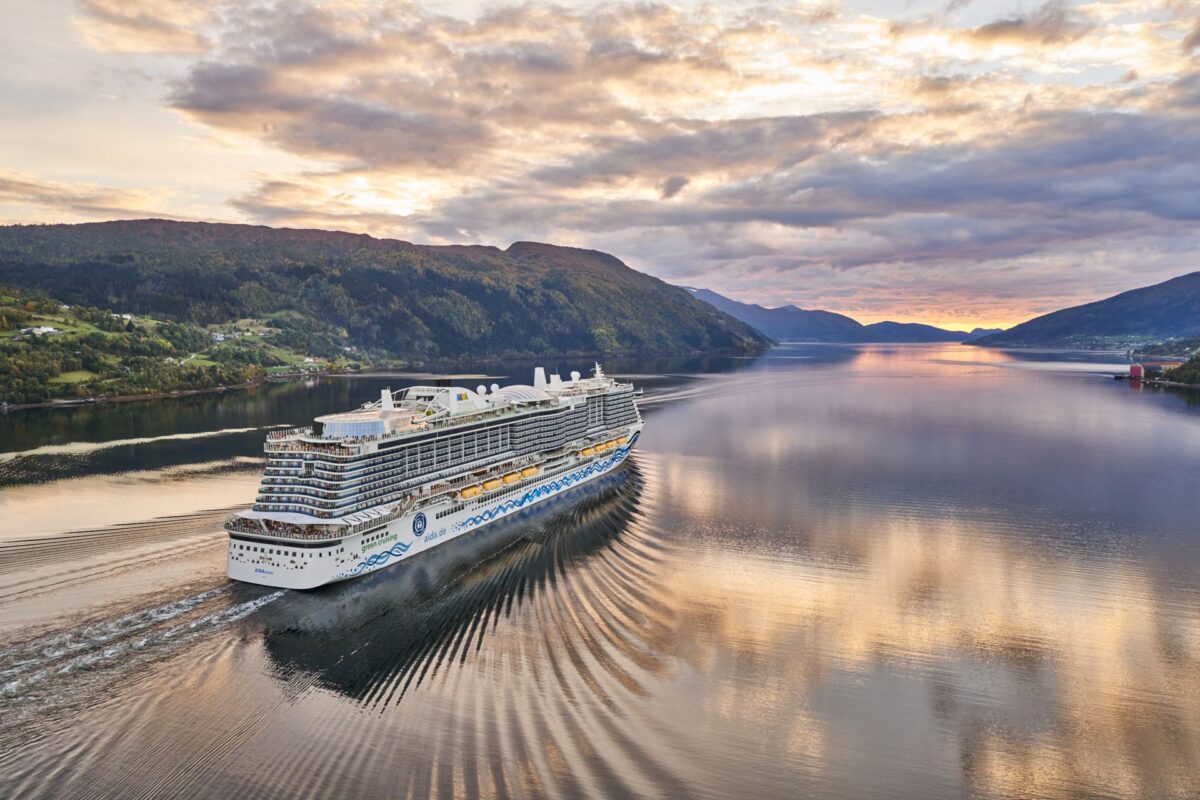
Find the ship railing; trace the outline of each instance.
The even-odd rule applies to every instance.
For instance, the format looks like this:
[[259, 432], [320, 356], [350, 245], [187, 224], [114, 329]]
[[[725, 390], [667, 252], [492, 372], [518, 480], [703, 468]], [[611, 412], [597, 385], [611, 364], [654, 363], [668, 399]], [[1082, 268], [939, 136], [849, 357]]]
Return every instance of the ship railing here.
[[[314, 430], [310, 427], [269, 433], [263, 449], [267, 452], [290, 452], [349, 456], [357, 454], [364, 445], [376, 442], [391, 441], [415, 433], [453, 427], [466, 422], [462, 417], [427, 417], [411, 427], [382, 435], [378, 434], [340, 437], [328, 440], [327, 444], [303, 440], [297, 437], [311, 436]], [[471, 419], [497, 418], [511, 415], [511, 409], [494, 409], [471, 415]]]
[[310, 435], [314, 432], [312, 426], [306, 426], [268, 432], [267, 437], [267, 441], [273, 441], [290, 438], [298, 436]]
[[347, 526], [347, 535], [353, 535], [379, 526], [399, 518], [407, 512], [412, 504], [412, 499], [407, 499], [395, 506], [392, 510]]
[[317, 541], [339, 539], [347, 535], [348, 525], [300, 525], [267, 519], [257, 520], [236, 517], [225, 524], [226, 530], [233, 533], [242, 533], [270, 538], [309, 541]]
[[264, 445], [264, 451], [269, 452], [289, 452], [338, 455], [350, 455], [349, 447], [344, 445], [339, 441], [325, 445], [317, 444], [296, 439], [285, 439], [281, 440], [268, 440]]
[[250, 519], [238, 516], [232, 518], [226, 522], [225, 529], [230, 532], [235, 532], [251, 534], [262, 534], [264, 531], [258, 520]]

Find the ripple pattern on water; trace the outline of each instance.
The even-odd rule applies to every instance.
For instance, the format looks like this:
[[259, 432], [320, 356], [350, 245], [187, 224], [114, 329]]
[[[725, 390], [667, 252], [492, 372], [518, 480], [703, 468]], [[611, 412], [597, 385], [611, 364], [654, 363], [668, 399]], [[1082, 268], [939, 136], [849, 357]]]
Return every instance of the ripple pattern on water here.
[[[647, 430], [629, 466], [564, 498], [364, 578], [303, 594], [231, 585], [220, 578], [217, 511], [68, 534], [122, 582], [168, 566], [171, 549], [195, 548], [199, 565], [176, 587], [83, 613], [64, 628], [24, 632], [0, 648], [0, 797], [599, 797], [1044, 798], [1200, 797], [1200, 589], [1194, 515], [1181, 501], [1194, 486], [1200, 439], [1196, 413], [1165, 395], [1136, 395], [1108, 380], [1045, 370], [1000, 369], [1008, 355], [953, 348], [786, 348], [743, 371], [699, 376], [657, 371], [646, 398]], [[53, 587], [37, 573], [63, 554], [48, 538], [0, 550], [24, 563], [0, 574], [0, 603], [48, 597], [92, 580], [80, 565]]]

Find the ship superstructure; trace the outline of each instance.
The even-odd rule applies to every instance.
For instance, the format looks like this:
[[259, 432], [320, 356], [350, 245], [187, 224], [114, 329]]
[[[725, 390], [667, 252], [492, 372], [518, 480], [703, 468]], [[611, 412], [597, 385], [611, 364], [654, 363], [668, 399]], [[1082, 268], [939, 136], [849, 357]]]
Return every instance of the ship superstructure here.
[[537, 368], [533, 384], [475, 388], [416, 386], [398, 391], [382, 390], [380, 399], [353, 411], [318, 417], [313, 426], [270, 433], [265, 444], [267, 463], [255, 505], [229, 519], [228, 575], [238, 580], [291, 588], [310, 588], [372, 572], [530, 506], [615, 468], [626, 458], [642, 428], [633, 385], [608, 378], [597, 363], [590, 378], [573, 371], [568, 381]]

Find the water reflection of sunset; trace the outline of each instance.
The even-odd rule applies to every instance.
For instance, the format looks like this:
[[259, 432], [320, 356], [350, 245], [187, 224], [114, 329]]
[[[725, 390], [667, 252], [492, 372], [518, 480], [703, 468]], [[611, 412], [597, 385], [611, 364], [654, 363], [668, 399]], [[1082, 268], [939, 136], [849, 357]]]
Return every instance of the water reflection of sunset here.
[[[1200, 788], [1193, 765], [1200, 762], [1200, 608], [1195, 597], [1171, 597], [1136, 563], [1007, 541], [968, 523], [919, 521], [851, 514], [825, 519], [825, 529], [847, 535], [816, 535], [801, 550], [773, 556], [761, 547], [713, 546], [673, 561], [663, 583], [675, 589], [677, 641], [672, 646], [711, 689], [704, 699], [708, 711], [734, 725], [790, 729], [794, 745], [813, 756], [826, 746], [829, 726], [846, 726], [813, 710], [809, 697], [829, 692], [828, 684], [866, 683], [865, 691], [887, 705], [876, 714], [908, 716], [915, 710], [871, 685], [883, 670], [923, 684], [926, 705], [913, 725], [929, 724], [951, 737], [971, 786], [1001, 796], [1071, 797], [1081, 794], [1132, 797], [1149, 792], [1184, 797]], [[674, 495], [701, 516], [719, 496], [687, 469], [689, 488]], [[659, 474], [668, 497], [680, 472], [667, 468]]]

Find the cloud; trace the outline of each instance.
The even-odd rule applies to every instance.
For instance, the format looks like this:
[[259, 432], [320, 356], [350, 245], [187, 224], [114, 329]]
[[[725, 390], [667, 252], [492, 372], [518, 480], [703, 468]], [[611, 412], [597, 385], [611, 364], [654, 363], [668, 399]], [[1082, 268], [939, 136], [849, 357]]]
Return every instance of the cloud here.
[[1010, 16], [976, 28], [966, 34], [969, 39], [986, 42], [1030, 42], [1045, 45], [1074, 40], [1079, 38], [1091, 30], [1093, 26], [1059, 0], [1050, 0], [1029, 14]]
[[1184, 38], [1181, 44], [1181, 50], [1184, 55], [1189, 55], [1198, 48], [1200, 48], [1200, 20], [1198, 20], [1193, 28]]
[[0, 205], [35, 206], [42, 210], [44, 220], [46, 213], [56, 221], [76, 221], [80, 219], [102, 219], [147, 217], [152, 216], [178, 218], [163, 209], [169, 205], [170, 195], [165, 192], [149, 190], [135, 190], [47, 181], [25, 173], [0, 169]]
[[213, 44], [198, 28], [215, 20], [211, 6], [186, 0], [81, 0], [75, 19], [76, 26], [83, 34], [88, 44], [98, 50], [131, 53], [198, 53], [207, 50]]
[[690, 181], [687, 177], [679, 175], [673, 175], [665, 180], [660, 186], [662, 199], [670, 199], [676, 196], [681, 190], [687, 186]]
[[186, 120], [224, 137], [248, 139], [309, 164], [303, 171], [254, 174], [229, 197], [231, 213], [258, 222], [351, 229], [421, 241], [498, 243], [535, 238], [615, 252], [637, 267], [768, 303], [788, 299], [874, 314], [881, 302], [931, 308], [928, 297], [943, 291], [961, 305], [974, 284], [980, 313], [1017, 315], [1011, 275], [1022, 274], [1030, 309], [1071, 284], [1128, 287], [1187, 268], [1178, 255], [1197, 241], [1200, 175], [1200, 83], [1194, 67], [1192, 21], [1179, 11], [1136, 2], [1101, 6], [1050, 2], [970, 28], [946, 20], [968, 3], [950, 2], [944, 15], [873, 17], [814, 1], [740, 11], [708, 4], [685, 9], [654, 3], [619, 3], [583, 9], [531, 4], [492, 7], [472, 18], [452, 17], [415, 4], [249, 4], [202, 13], [166, 0], [141, 0], [135, 6], [90, 0], [78, 19], [93, 32], [120, 30], [124, 47], [192, 48], [193, 55], [172, 75], [166, 102]]

